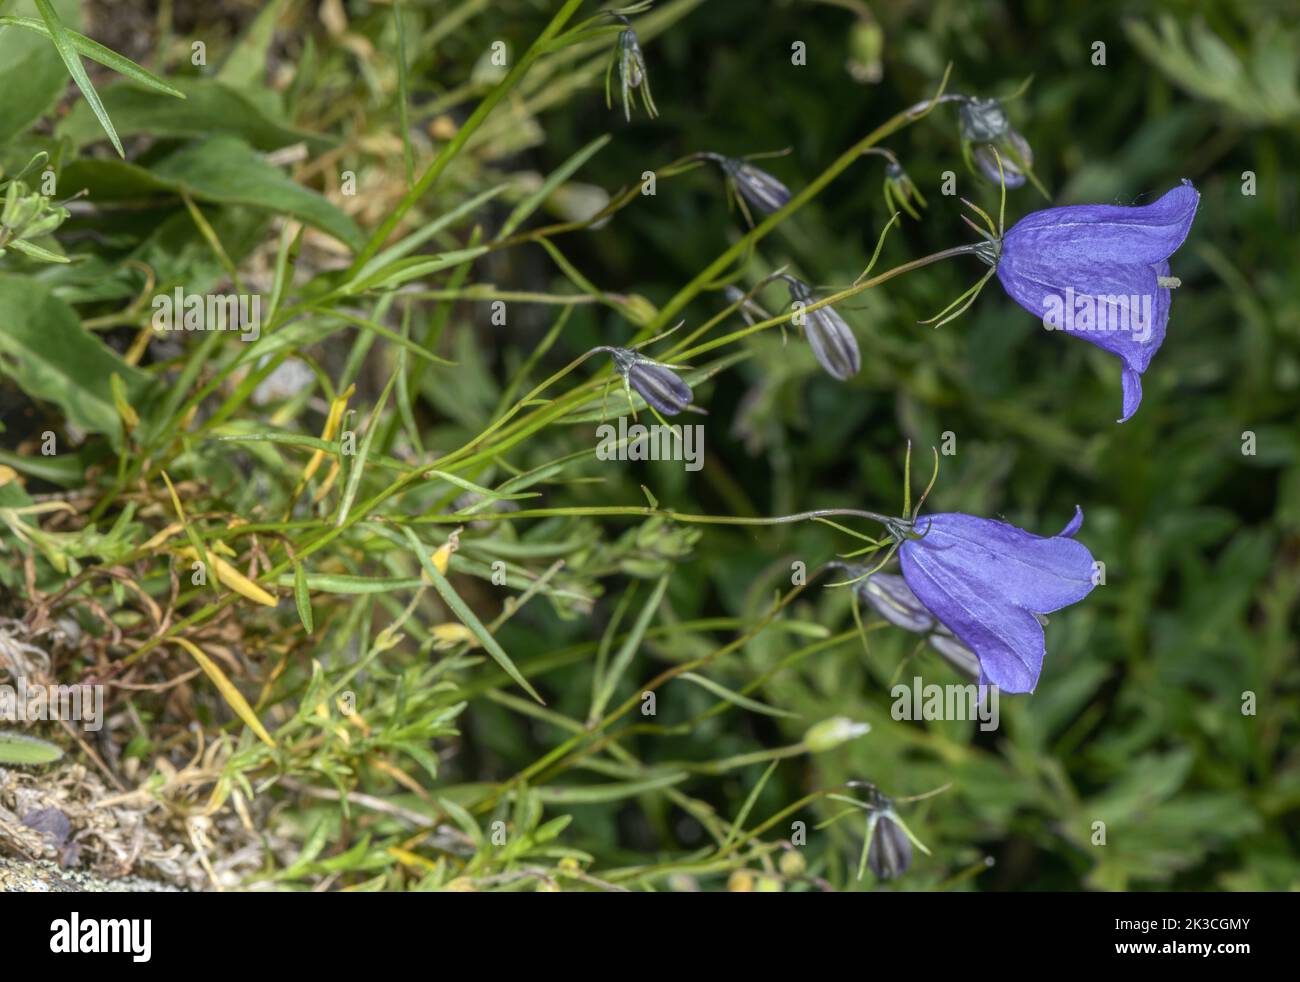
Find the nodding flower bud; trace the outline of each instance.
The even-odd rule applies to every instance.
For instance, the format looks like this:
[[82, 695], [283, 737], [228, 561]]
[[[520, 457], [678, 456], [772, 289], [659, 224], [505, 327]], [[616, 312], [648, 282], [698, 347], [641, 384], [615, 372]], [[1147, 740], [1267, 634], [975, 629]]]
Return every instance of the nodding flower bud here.
[[[1031, 148], [1021, 134], [1014, 130], [1009, 130], [998, 149], [998, 156], [994, 156], [993, 145], [976, 145], [971, 152], [972, 158], [976, 167], [986, 178], [995, 183], [1004, 180], [1008, 188], [1022, 187], [1026, 180], [1026, 170], [1032, 166], [1033, 157]], [[1001, 171], [999, 171], [999, 155], [1001, 160]]]
[[992, 98], [981, 99], [972, 97], [962, 102], [959, 109], [959, 122], [962, 139], [974, 143], [989, 143], [998, 140], [1010, 129], [1009, 120], [1000, 101]]
[[[994, 184], [1003, 179], [1009, 189], [1023, 186], [1033, 163], [1032, 149], [1025, 138], [1011, 126], [1002, 104], [996, 99], [969, 98], [962, 102], [958, 112], [963, 154], [969, 167], [976, 169]], [[997, 163], [1001, 158], [1001, 174]]]
[[615, 18], [627, 26], [619, 33], [612, 57], [606, 72], [606, 91], [607, 105], [612, 105], [611, 77], [616, 64], [618, 68], [620, 91], [626, 119], [630, 120], [631, 111], [635, 106], [635, 94], [639, 89], [646, 112], [652, 119], [659, 115], [651, 94], [644, 56], [637, 36], [626, 17], [610, 12], [608, 16]]
[[629, 86], [635, 88], [642, 84], [645, 78], [645, 65], [638, 38], [633, 30], [627, 29], [620, 33], [618, 40], [620, 55], [620, 68]]
[[609, 352], [626, 386], [641, 396], [649, 406], [663, 415], [675, 415], [689, 406], [693, 398], [692, 390], [670, 367], [647, 358], [632, 349], [612, 347], [603, 349]]
[[900, 164], [891, 160], [886, 166], [884, 186], [884, 195], [887, 208], [892, 211], [897, 207], [918, 221], [920, 217], [916, 207], [927, 207], [925, 199]]
[[929, 646], [937, 653], [953, 668], [963, 675], [973, 680], [978, 679], [981, 673], [979, 660], [972, 650], [955, 638], [947, 628], [940, 626], [928, 639]]
[[817, 753], [828, 751], [869, 732], [871, 728], [869, 724], [856, 722], [841, 716], [836, 716], [815, 724], [806, 731], [803, 742], [809, 752]]
[[792, 196], [788, 188], [772, 175], [743, 160], [715, 155], [708, 155], [710, 159], [715, 160], [734, 185], [743, 199], [765, 214], [771, 214], [786, 205]]
[[827, 373], [841, 382], [857, 374], [860, 369], [860, 354], [856, 340], [847, 322], [828, 305], [805, 312], [803, 308], [812, 301], [812, 291], [805, 283], [789, 275], [781, 274], [789, 289], [792, 307], [792, 323], [801, 326], [818, 362]]
[[770, 316], [765, 309], [736, 286], [730, 285], [724, 288], [724, 295], [729, 304], [737, 305], [737, 310], [748, 326], [752, 326], [758, 321], [768, 320]]
[[927, 633], [934, 629], [936, 622], [930, 611], [923, 606], [900, 575], [885, 573], [874, 573], [858, 584], [858, 593], [867, 604], [889, 623], [915, 633]]
[[879, 879], [886, 880], [894, 879], [904, 874], [910, 866], [912, 858], [912, 846], [906, 834], [895, 820], [892, 808], [888, 808], [872, 815], [870, 820], [870, 843], [868, 850], [867, 862], [872, 871]]
[[[980, 675], [979, 661], [973, 652], [961, 642], [921, 603], [902, 576], [891, 573], [876, 572], [854, 583], [854, 590], [864, 603], [889, 623], [913, 633], [926, 635], [929, 646], [962, 675], [975, 679]], [[857, 578], [866, 572], [865, 567], [849, 564], [837, 564], [851, 578]]]

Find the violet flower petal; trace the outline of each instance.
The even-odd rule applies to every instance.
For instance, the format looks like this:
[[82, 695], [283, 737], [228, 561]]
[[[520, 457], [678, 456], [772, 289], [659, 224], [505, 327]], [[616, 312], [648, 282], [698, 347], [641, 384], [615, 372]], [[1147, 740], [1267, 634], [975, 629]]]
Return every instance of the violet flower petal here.
[[1083, 522], [1083, 513], [1081, 507], [1076, 504], [1076, 512], [1057, 535], [1058, 537], [1073, 538], [1082, 526]]
[[[1093, 588], [1093, 559], [1087, 547], [1067, 536], [1040, 537], [1001, 522], [955, 513], [926, 516], [915, 528], [923, 537], [905, 540], [898, 551], [904, 579], [918, 599], [979, 658], [982, 678], [1009, 692], [1029, 692], [1036, 686], [1045, 652], [1044, 632], [1037, 615], [1048, 613], [1082, 600]], [[1080, 513], [1065, 527], [1072, 535], [1081, 525]]]
[[[1122, 265], [1081, 261], [1073, 266], [1049, 266], [1035, 257], [1004, 253], [999, 262], [998, 276], [1008, 294], [1028, 311], [1043, 319], [1050, 317], [1056, 330], [1099, 347], [1122, 359], [1125, 395], [1121, 422], [1134, 414], [1141, 400], [1140, 378], [1165, 338], [1172, 298], [1171, 290], [1158, 284], [1159, 278], [1170, 274], [1167, 261], [1152, 265]], [[1076, 306], [1072, 321], [1066, 312], [1072, 302]], [[1090, 320], [1083, 320], [1085, 309]]]
[[1167, 259], [1180, 247], [1187, 236], [1196, 213], [1200, 195], [1187, 179], [1180, 186], [1170, 190], [1154, 202], [1144, 206], [1080, 205], [1044, 209], [1024, 217], [1005, 233], [1002, 249], [1032, 255], [1048, 265], [1070, 265], [1082, 261], [1151, 265]]

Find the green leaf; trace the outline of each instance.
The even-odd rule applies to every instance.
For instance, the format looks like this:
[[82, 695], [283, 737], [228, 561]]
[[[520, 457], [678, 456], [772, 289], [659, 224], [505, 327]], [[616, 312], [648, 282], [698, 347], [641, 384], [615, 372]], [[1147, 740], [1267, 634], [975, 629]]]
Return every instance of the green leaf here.
[[0, 732], [0, 765], [31, 765], [51, 763], [60, 759], [64, 752], [56, 745], [40, 739], [16, 733]]
[[718, 849], [718, 855], [725, 855], [733, 842], [741, 835], [749, 815], [759, 796], [780, 763], [780, 760], [773, 760], [748, 794], [728, 832], [726, 837]]
[[[197, 138], [221, 135], [238, 137], [259, 150], [270, 151], [304, 141], [312, 152], [320, 152], [334, 145], [332, 138], [294, 128], [251, 97], [249, 92], [237, 89], [217, 80], [206, 78], [174, 78], [171, 83], [186, 101], [161, 94], [129, 81], [118, 81], [104, 87], [101, 100], [122, 135], [144, 134], [156, 137]], [[56, 127], [57, 136], [69, 138], [78, 149], [101, 138], [98, 123], [88, 107], [77, 104]]]
[[130, 365], [82, 327], [74, 311], [43, 284], [26, 277], [0, 274], [0, 369], [12, 377], [27, 395], [57, 404], [71, 422], [85, 431], [105, 434], [115, 449], [121, 449], [123, 436], [121, 423], [113, 401], [109, 378], [115, 373], [122, 378], [129, 401], [142, 415], [154, 393], [154, 382], [144, 373]]
[[770, 716], [784, 718], [800, 718], [800, 714], [784, 710], [777, 709], [734, 692], [714, 681], [698, 674], [687, 672], [678, 677], [694, 683], [728, 702], [757, 713]]
[[313, 631], [313, 613], [311, 605], [307, 578], [304, 565], [300, 563], [294, 563], [294, 582], [295, 600], [299, 616], [305, 631], [309, 636]]
[[36, 260], [49, 263], [65, 264], [71, 262], [67, 257], [43, 248], [25, 240], [16, 240], [9, 243], [9, 247]]
[[650, 597], [611, 663], [603, 678], [599, 689], [594, 695], [588, 719], [592, 721], [598, 720], [612, 697], [618, 682], [630, 664], [666, 591], [670, 574], [664, 574], [657, 582]]
[[505, 239], [542, 204], [563, 182], [567, 180], [610, 141], [611, 135], [605, 134], [591, 141], [565, 161], [562, 165], [549, 175], [539, 187], [520, 202], [509, 216], [498, 234], [498, 238]]
[[85, 188], [98, 203], [136, 199], [156, 192], [188, 193], [197, 200], [254, 207], [270, 213], [292, 215], [332, 235], [355, 249], [363, 236], [353, 220], [320, 195], [300, 185], [260, 158], [249, 145], [234, 137], [223, 135], [185, 147], [148, 169], [124, 161], [86, 160], [70, 163], [63, 173], [62, 186], [72, 188]]
[[686, 779], [689, 773], [682, 771], [672, 771], [644, 779], [587, 786], [556, 786], [539, 788], [536, 792], [542, 801], [549, 804], [588, 804], [622, 800], [636, 795], [674, 785]]
[[216, 79], [232, 87], [266, 90], [265, 82], [268, 52], [273, 39], [276, 23], [284, 6], [284, 0], [273, 0], [264, 6], [217, 72]]
[[340, 528], [345, 524], [360, 483], [375, 435], [379, 427], [379, 422], [384, 408], [397, 379], [397, 374], [393, 373], [382, 392], [367, 421], [365, 432], [361, 445], [350, 466], [346, 483], [339, 507], [335, 525]]
[[[111, 69], [153, 90], [169, 96], [184, 99], [184, 94], [147, 70], [99, 43], [77, 32], [65, 29], [64, 33], [77, 53]], [[31, 18], [16, 16], [0, 16], [0, 26], [19, 26], [53, 40], [49, 27], [42, 21]]]
[[[25, 131], [55, 106], [67, 85], [67, 73], [62, 61], [52, 45], [44, 42], [34, 43], [28, 34], [20, 30], [0, 29], [0, 102], [0, 144], [4, 144]], [[60, 0], [58, 7], [66, 23], [75, 23], [79, 12], [78, 0]], [[23, 0], [13, 8], [17, 11], [36, 13], [33, 0]], [[19, 17], [0, 18], [1, 23]], [[33, 19], [37, 23], [44, 27], [43, 22]]]
[[36, 0], [37, 8], [49, 31], [51, 40], [73, 79], [105, 131], [120, 157], [126, 157], [120, 141], [94, 87], [86, 73], [70, 36], [49, 0]]
[[440, 573], [430, 560], [431, 552], [416, 536], [409, 527], [404, 527], [402, 531], [416, 554], [425, 573], [430, 577], [436, 590], [453, 613], [473, 632], [487, 652], [509, 676], [540, 704], [545, 706], [545, 702], [518, 669], [494, 637], [459, 596], [444, 575]]
[[364, 282], [375, 273], [405, 257], [445, 229], [453, 226], [462, 219], [472, 215], [489, 201], [510, 188], [510, 183], [502, 183], [468, 199], [420, 229], [412, 232], [401, 239], [392, 246], [380, 252], [359, 270], [355, 276], [349, 278], [343, 289], [347, 289], [350, 284]]

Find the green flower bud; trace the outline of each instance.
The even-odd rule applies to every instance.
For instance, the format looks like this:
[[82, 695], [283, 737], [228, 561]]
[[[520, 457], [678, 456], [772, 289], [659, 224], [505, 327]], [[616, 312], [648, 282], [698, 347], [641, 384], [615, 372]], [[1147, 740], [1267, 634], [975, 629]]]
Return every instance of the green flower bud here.
[[871, 728], [869, 724], [856, 722], [840, 715], [822, 721], [809, 728], [802, 741], [810, 752], [817, 753], [828, 751], [868, 733]]

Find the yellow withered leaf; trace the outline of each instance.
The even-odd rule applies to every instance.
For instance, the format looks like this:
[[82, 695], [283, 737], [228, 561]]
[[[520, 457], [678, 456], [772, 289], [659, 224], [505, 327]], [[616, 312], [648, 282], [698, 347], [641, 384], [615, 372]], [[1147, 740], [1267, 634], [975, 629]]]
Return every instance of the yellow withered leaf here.
[[113, 402], [123, 425], [126, 434], [130, 434], [139, 426], [139, 416], [128, 401], [125, 384], [120, 376], [116, 373], [112, 373], [110, 377], [110, 388]]
[[[336, 434], [348, 401], [355, 390], [354, 383], [332, 401], [321, 436], [322, 441], [332, 440]], [[305, 485], [315, 473], [327, 454], [323, 449], [314, 451], [305, 468], [299, 484], [300, 488]]]
[[154, 549], [178, 533], [184, 531], [184, 525], [178, 521], [169, 524], [153, 536], [140, 547], [139, 552], [147, 554], [151, 553]]
[[[209, 556], [215, 567], [215, 572], [219, 581], [233, 591], [257, 603], [273, 607], [278, 605], [278, 599], [246, 576], [219, 556], [209, 550]], [[180, 554], [193, 561], [199, 558], [197, 551], [187, 546], [180, 550]]]
[[[458, 550], [461, 528], [457, 528], [449, 536], [446, 542], [433, 552], [430, 558], [431, 563], [437, 571], [445, 576], [448, 572], [451, 556]], [[431, 581], [427, 573], [422, 571], [421, 576], [422, 581], [427, 583]]]
[[277, 745], [258, 718], [247, 701], [216, 663], [203, 652], [197, 645], [185, 638], [179, 637], [171, 639], [187, 651], [214, 684], [232, 710], [264, 743], [273, 748]]
[[451, 622], [433, 626], [430, 631], [435, 641], [434, 648], [441, 650], [463, 642], [476, 640], [475, 634], [463, 624], [455, 622]]

